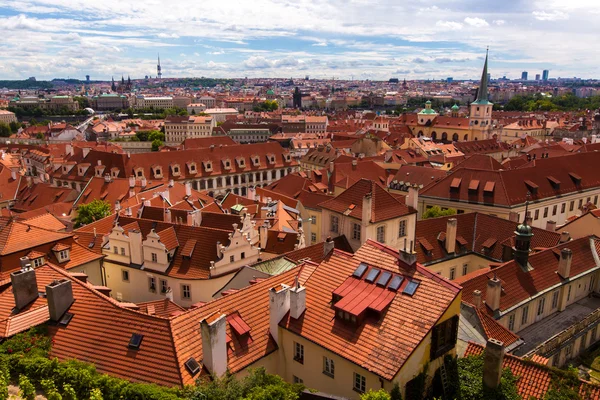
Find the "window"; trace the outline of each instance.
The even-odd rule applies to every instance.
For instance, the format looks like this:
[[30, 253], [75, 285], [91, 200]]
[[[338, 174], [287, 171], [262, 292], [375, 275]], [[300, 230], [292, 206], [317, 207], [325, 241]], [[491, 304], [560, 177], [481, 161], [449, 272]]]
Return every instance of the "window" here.
[[456, 269], [457, 268], [453, 267], [450, 269], [450, 273], [449, 276], [450, 280], [451, 280], [455, 279]]
[[581, 209], [583, 204], [583, 199], [581, 199], [579, 200], [578, 209]]
[[568, 290], [567, 297], [567, 301], [569, 301], [571, 296], [571, 292], [572, 288], [571, 285], [569, 285]]
[[595, 195], [594, 198], [594, 202], [592, 202], [596, 205], [598, 205], [598, 195]]
[[311, 241], [312, 243], [316, 243], [317, 239], [317, 237], [316, 233], [311, 233]]
[[586, 347], [587, 339], [587, 332], [585, 332], [581, 337], [580, 346], [579, 351], [580, 353], [584, 351]]
[[161, 278], [160, 282], [161, 288], [161, 293], [165, 294], [168, 290], [168, 282], [166, 280], [162, 280]]
[[330, 228], [331, 232], [338, 233], [339, 231], [339, 218], [336, 216], [332, 215], [330, 221]]
[[545, 298], [543, 297], [539, 300], [538, 304], [537, 315], [539, 316], [543, 314], [545, 306]]
[[361, 240], [361, 225], [359, 224], [354, 223], [353, 225], [352, 238], [355, 240]]
[[406, 220], [402, 220], [399, 222], [399, 226], [398, 237], [402, 237], [406, 236]]
[[241, 259], [245, 259], [245, 252], [241, 252], [240, 257]]
[[434, 326], [432, 330], [431, 349], [430, 359], [433, 360], [441, 356], [455, 347], [457, 338], [458, 324], [458, 316], [455, 316], [447, 320]]
[[63, 250], [59, 252], [59, 257], [61, 261], [61, 262], [68, 259], [69, 257], [69, 250]]
[[552, 306], [551, 304], [552, 309], [556, 309], [558, 305], [559, 291], [560, 290], [557, 290], [553, 293], [552, 298]]
[[357, 373], [354, 373], [354, 382], [353, 389], [358, 392], [363, 393], [366, 391], [366, 377], [363, 376]]
[[183, 284], [182, 287], [182, 298], [187, 300], [191, 299], [191, 292], [190, 285]]
[[293, 378], [293, 383], [296, 384], [303, 384], [303, 379], [300, 378], [294, 375]]
[[463, 276], [467, 274], [468, 272], [468, 264], [463, 264], [462, 270], [462, 274]]
[[156, 278], [154, 277], [150, 277], [148, 278], [149, 290], [154, 293], [155, 291], [156, 293]]
[[118, 254], [118, 247], [116, 246], [114, 246], [113, 250], [114, 254]]
[[125, 248], [123, 248], [119, 249], [121, 250], [121, 255], [124, 256], [125, 256]]
[[323, 357], [323, 364], [324, 362], [323, 369], [323, 373], [333, 378], [335, 374], [335, 365], [334, 360], [327, 357]]
[[521, 325], [526, 325], [528, 320], [528, 305], [524, 307], [522, 311]]
[[561, 213], [565, 213], [566, 209], [566, 203], [562, 203], [561, 206]]
[[230, 257], [230, 263], [233, 263], [235, 261], [235, 257], [236, 256], [232, 255]]
[[304, 347], [301, 343], [294, 342], [294, 360], [302, 364], [303, 364], [304, 360]]
[[316, 216], [312, 216], [310, 217], [311, 223], [312, 224], [316, 224], [317, 218]]
[[122, 280], [125, 281], [129, 281], [129, 272], [126, 270], [122, 270]]
[[595, 342], [597, 334], [597, 325], [591, 329], [591, 342]]
[[385, 243], [385, 226], [379, 226], [377, 229], [377, 241], [381, 243]]
[[157, 257], [157, 253], [151, 253], [151, 258], [153, 263], [154, 261], [154, 263], [158, 262]]
[[513, 313], [511, 314], [510, 315], [508, 321], [508, 329], [512, 331], [514, 330], [515, 316], [515, 314]]
[[538, 220], [539, 218], [539, 209], [537, 210], [535, 210], [534, 216], [534, 220]]
[[552, 214], [554, 217], [557, 213], [557, 207], [559, 206], [555, 205], [554, 204]]
[[33, 266], [35, 267], [39, 267], [44, 264], [44, 257], [39, 257], [33, 260]]
[[574, 210], [574, 201], [571, 201], [570, 204], [569, 210], [572, 211]]

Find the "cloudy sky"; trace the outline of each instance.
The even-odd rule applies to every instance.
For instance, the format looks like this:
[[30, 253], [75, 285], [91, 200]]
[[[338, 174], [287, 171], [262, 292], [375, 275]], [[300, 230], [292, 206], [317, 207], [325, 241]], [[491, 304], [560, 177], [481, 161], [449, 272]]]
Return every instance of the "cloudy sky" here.
[[521, 71], [528, 70], [531, 78], [543, 69], [550, 69], [550, 77], [600, 77], [600, 49], [598, 45], [600, 13], [600, 0], [432, 0], [428, 1], [346, 0], [144, 0], [0, 0], [0, 79], [22, 79], [33, 75], [38, 79], [61, 77], [103, 79], [130, 75], [135, 78], [156, 74], [156, 57], [159, 52], [164, 77], [304, 77], [347, 79], [403, 79], [478, 78], [486, 46], [490, 46], [490, 71], [493, 77], [519, 78]]

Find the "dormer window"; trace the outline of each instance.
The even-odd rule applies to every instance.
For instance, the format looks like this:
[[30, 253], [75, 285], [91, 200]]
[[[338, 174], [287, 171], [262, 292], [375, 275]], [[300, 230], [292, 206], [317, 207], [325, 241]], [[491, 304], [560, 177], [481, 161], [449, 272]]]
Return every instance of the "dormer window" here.
[[212, 162], [210, 161], [206, 161], [203, 163], [206, 172], [212, 172], [213, 168], [212, 167]]
[[61, 263], [66, 262], [70, 260], [70, 246], [62, 243], [57, 243], [52, 249], [53, 252], [59, 263]]
[[290, 162], [291, 161], [291, 157], [290, 154], [285, 154], [285, 160], [286, 162]]
[[245, 158], [241, 157], [239, 157], [235, 160], [237, 160], [238, 166], [238, 167], [243, 168], [245, 168]]
[[223, 164], [225, 169], [228, 170], [231, 168], [231, 161], [229, 159], [225, 159], [224, 161], [223, 159]]
[[162, 167], [158, 166], [153, 166], [152, 169], [153, 169], [153, 173], [156, 179], [157, 178], [162, 178]]
[[179, 164], [175, 164], [171, 166], [172, 170], [172, 175], [175, 176], [179, 176], [180, 174], [180, 168]]
[[270, 164], [275, 164], [275, 156], [273, 154], [269, 154], [267, 155], [267, 159], [269, 163]]
[[190, 172], [190, 173], [195, 174], [197, 171], [196, 163], [192, 162], [190, 163], [188, 163], [188, 168]]
[[118, 168], [117, 169], [116, 167], [111, 169], [111, 176], [114, 178], [118, 177], [119, 173], [120, 172]]
[[260, 158], [257, 156], [252, 156], [252, 161], [253, 165], [257, 167], [258, 166], [260, 166]]
[[36, 268], [42, 266], [45, 262], [45, 258], [43, 257], [40, 257], [32, 259], [32, 264], [34, 268]]

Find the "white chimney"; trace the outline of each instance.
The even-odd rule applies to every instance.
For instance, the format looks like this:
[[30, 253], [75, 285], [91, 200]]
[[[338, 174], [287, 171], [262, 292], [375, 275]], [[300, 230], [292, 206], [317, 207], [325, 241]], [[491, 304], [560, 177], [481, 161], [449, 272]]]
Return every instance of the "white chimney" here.
[[495, 274], [493, 278], [488, 279], [486, 294], [486, 303], [489, 308], [493, 311], [497, 311], [499, 309], [501, 294], [501, 282]]
[[481, 306], [481, 291], [479, 290], [474, 290], [473, 293], [473, 303], [476, 308], [480, 308]]
[[173, 187], [174, 185], [174, 180], [172, 179], [170, 179], [168, 185], [168, 187]]
[[289, 285], [281, 284], [269, 289], [269, 305], [270, 327], [270, 331], [271, 335], [277, 344], [279, 345], [278, 329], [279, 323], [285, 315], [290, 309], [290, 298]]
[[170, 209], [165, 209], [164, 218], [165, 222], [170, 223], [172, 222], [171, 217], [171, 213]]
[[147, 181], [145, 177], [142, 177], [141, 181], [141, 185], [144, 189], [147, 185]]
[[16, 180], [17, 178], [17, 171], [13, 169], [11, 169], [11, 178], [12, 180]]
[[117, 212], [118, 213], [121, 209], [120, 201], [118, 199], [115, 203], [115, 208], [114, 206], [115, 212]]
[[143, 205], [148, 207], [151, 206], [151, 200], [144, 200], [143, 203]]
[[129, 179], [129, 186], [130, 188], [134, 188], [135, 186], [136, 180], [134, 176], [130, 176]]
[[333, 240], [329, 235], [323, 244], [323, 253], [324, 257], [328, 255], [335, 247], [335, 244]]
[[371, 223], [372, 215], [372, 193], [368, 193], [363, 197], [362, 206], [362, 222], [363, 226], [365, 226]]
[[227, 371], [228, 366], [227, 359], [227, 343], [226, 328], [227, 322], [225, 314], [218, 314], [221, 312], [216, 312], [211, 315], [200, 322], [202, 342], [203, 363], [210, 373], [218, 377], [223, 376]]
[[566, 279], [570, 277], [570, 272], [572, 260], [572, 251], [566, 247], [561, 250], [558, 268], [558, 273], [562, 278]]
[[111, 182], [111, 178], [110, 174], [107, 173], [104, 175], [104, 179], [105, 183], [109, 183]]
[[406, 206], [411, 207], [416, 210], [417, 210], [418, 204], [418, 189], [414, 187], [410, 186], [409, 185], [408, 191], [408, 195], [406, 196], [406, 200], [405, 202]]
[[256, 189], [253, 187], [249, 187], [247, 191], [247, 198], [254, 201], [256, 197]]
[[142, 265], [143, 263], [143, 254], [142, 239], [142, 235], [140, 231], [136, 230], [133, 230], [125, 233], [129, 235], [130, 243], [131, 264]]
[[173, 302], [173, 293], [171, 288], [169, 286], [165, 294], [166, 298], [167, 299], [172, 302]]
[[266, 248], [268, 236], [268, 232], [269, 226], [268, 228], [268, 223], [264, 222], [266, 223], [260, 226], [259, 227], [259, 233], [260, 247], [263, 251]]
[[191, 196], [191, 184], [190, 182], [186, 182], [185, 185], [185, 194], [187, 197]]
[[569, 241], [571, 238], [569, 232], [565, 231], [562, 231], [561, 234], [559, 242], [561, 243], [565, 243]]
[[546, 226], [546, 230], [553, 232], [556, 230], [557, 223], [556, 221], [548, 220]]
[[290, 316], [295, 319], [299, 319], [306, 309], [306, 292], [305, 287], [299, 285], [298, 281], [295, 286], [290, 289]]
[[446, 252], [450, 254], [455, 253], [456, 244], [457, 228], [457, 218], [448, 218], [447, 223], [445, 241], [445, 248]]

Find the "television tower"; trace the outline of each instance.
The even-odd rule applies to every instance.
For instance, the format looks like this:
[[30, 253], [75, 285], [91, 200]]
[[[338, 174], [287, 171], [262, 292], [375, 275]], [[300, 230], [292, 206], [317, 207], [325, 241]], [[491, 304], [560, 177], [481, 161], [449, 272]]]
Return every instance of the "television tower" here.
[[160, 55], [158, 55], [157, 73], [158, 80], [159, 79], [163, 78], [162, 77], [161, 67], [160, 62]]

